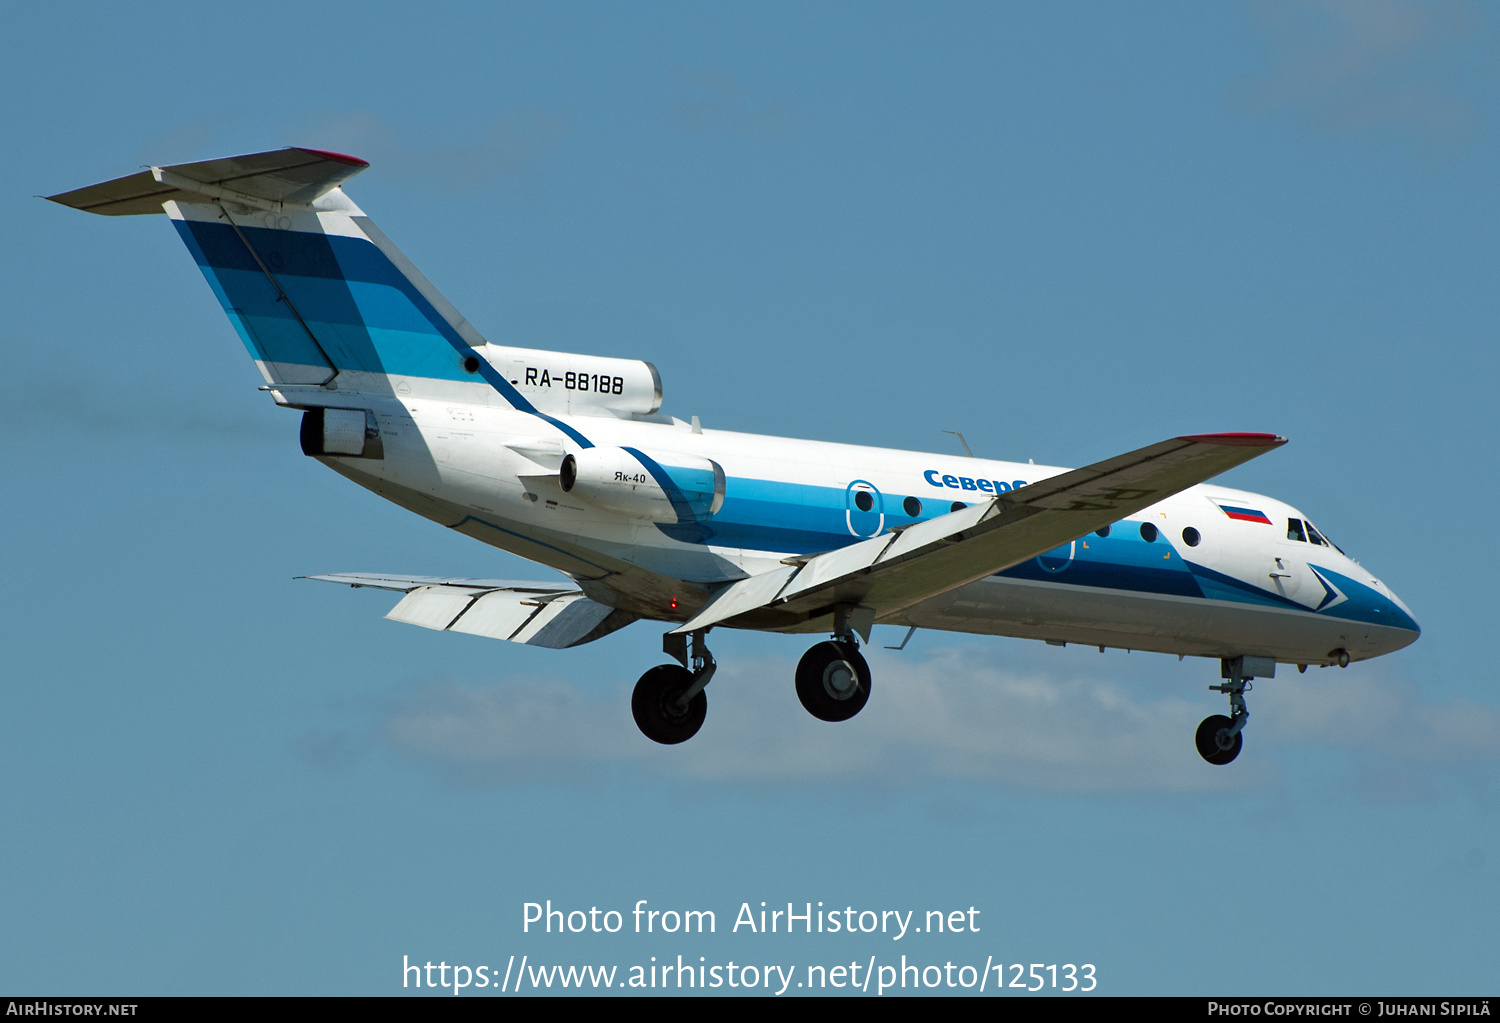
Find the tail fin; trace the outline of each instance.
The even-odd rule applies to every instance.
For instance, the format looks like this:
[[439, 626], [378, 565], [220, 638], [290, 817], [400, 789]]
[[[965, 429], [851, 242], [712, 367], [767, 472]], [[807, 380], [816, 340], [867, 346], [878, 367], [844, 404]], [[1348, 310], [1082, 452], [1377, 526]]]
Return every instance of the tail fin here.
[[335, 153], [296, 148], [159, 168], [50, 197], [61, 204], [104, 215], [168, 214], [269, 383], [387, 392], [390, 377], [473, 382], [478, 362], [472, 349], [486, 342], [342, 191], [342, 183], [368, 166], [365, 161]]

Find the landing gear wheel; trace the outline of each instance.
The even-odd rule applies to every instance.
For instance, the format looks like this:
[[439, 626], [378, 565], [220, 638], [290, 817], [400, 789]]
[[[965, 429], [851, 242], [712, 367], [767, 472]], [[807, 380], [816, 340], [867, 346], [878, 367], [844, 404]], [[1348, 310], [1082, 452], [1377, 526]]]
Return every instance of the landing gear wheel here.
[[637, 682], [632, 695], [632, 713], [638, 727], [647, 738], [662, 744], [677, 744], [692, 738], [701, 727], [706, 717], [706, 693], [701, 690], [683, 706], [678, 697], [695, 683], [693, 673], [680, 665], [671, 664], [652, 667]]
[[1210, 764], [1225, 765], [1233, 761], [1241, 751], [1243, 744], [1243, 732], [1237, 732], [1229, 739], [1228, 732], [1234, 722], [1230, 717], [1222, 715], [1212, 715], [1203, 720], [1197, 730], [1195, 738], [1197, 751]]
[[799, 699], [808, 712], [823, 721], [836, 722], [852, 718], [863, 708], [869, 698], [871, 675], [866, 661], [853, 644], [828, 641], [814, 646], [803, 656], [796, 670], [796, 688]]

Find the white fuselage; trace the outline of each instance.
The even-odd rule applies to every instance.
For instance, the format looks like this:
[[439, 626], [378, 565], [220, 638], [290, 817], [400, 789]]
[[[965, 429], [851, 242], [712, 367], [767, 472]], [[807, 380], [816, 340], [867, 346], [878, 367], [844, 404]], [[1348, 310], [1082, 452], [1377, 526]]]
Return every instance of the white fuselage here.
[[[645, 617], [679, 622], [704, 603], [715, 586], [753, 575], [786, 559], [831, 550], [1066, 471], [1055, 467], [708, 430], [662, 416], [546, 415], [497, 406], [482, 386], [453, 382], [450, 396], [363, 398], [376, 412], [383, 450], [382, 459], [325, 457], [330, 466], [395, 502], [484, 541], [566, 572], [591, 592]], [[1213, 657], [1251, 655], [1295, 663], [1332, 664], [1343, 650], [1355, 661], [1398, 649], [1419, 635], [1409, 612], [1385, 585], [1334, 546], [1311, 541], [1305, 516], [1284, 502], [1209, 483], [1194, 487], [1110, 527], [1108, 537], [1092, 533], [1052, 552], [879, 620], [893, 624]], [[561, 487], [558, 467], [580, 441], [601, 448], [624, 448], [713, 461], [723, 469], [723, 500], [715, 513], [689, 529], [601, 507]], [[815, 621], [787, 629], [817, 631], [823, 624]]]

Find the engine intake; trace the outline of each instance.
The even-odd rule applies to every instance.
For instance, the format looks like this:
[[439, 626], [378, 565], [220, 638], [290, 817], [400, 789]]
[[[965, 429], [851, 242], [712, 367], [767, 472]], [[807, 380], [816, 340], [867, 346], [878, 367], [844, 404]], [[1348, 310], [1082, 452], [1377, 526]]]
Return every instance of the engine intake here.
[[305, 410], [300, 432], [300, 441], [303, 452], [310, 456], [338, 456], [381, 459], [384, 455], [379, 428], [374, 414], [368, 410], [314, 407]]

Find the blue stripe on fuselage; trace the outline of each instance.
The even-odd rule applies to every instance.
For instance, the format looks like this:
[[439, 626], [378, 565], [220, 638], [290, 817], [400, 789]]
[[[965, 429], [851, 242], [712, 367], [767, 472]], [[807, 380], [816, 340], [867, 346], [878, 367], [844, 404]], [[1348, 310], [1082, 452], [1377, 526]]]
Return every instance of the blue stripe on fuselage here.
[[1310, 568], [1317, 574], [1325, 576], [1347, 599], [1331, 606], [1325, 613], [1330, 616], [1412, 631], [1420, 634], [1420, 627], [1411, 616], [1392, 600], [1372, 588], [1324, 567], [1309, 564]]
[[[1343, 592], [1347, 599], [1317, 610], [1235, 577], [1186, 560], [1165, 537], [1149, 543], [1134, 529], [1117, 528], [1114, 535], [1102, 538], [1093, 532], [1075, 542], [995, 574], [1000, 578], [1066, 584], [1131, 592], [1193, 597], [1279, 608], [1420, 631], [1416, 623], [1400, 607], [1368, 586], [1319, 566], [1312, 566]], [[722, 511], [708, 522], [714, 546], [806, 554], [836, 549], [866, 539], [850, 534], [846, 519], [847, 493], [842, 489], [774, 481], [730, 478]], [[886, 507], [899, 507], [903, 495], [886, 495]], [[933, 518], [942, 508], [922, 517]]]
[[1133, 530], [1122, 530], [1123, 536], [1102, 537], [1091, 533], [1071, 544], [998, 573], [1001, 577], [1135, 591], [1198, 597], [1204, 596], [1189, 566], [1165, 540], [1146, 542]]
[[[759, 479], [728, 478], [725, 499], [719, 512], [710, 521], [714, 545], [795, 554], [813, 554], [839, 548], [867, 538], [850, 533], [848, 518], [848, 489]], [[887, 527], [904, 525], [936, 516], [934, 512], [915, 519], [887, 513]], [[884, 495], [886, 507], [900, 507], [903, 495]]]

